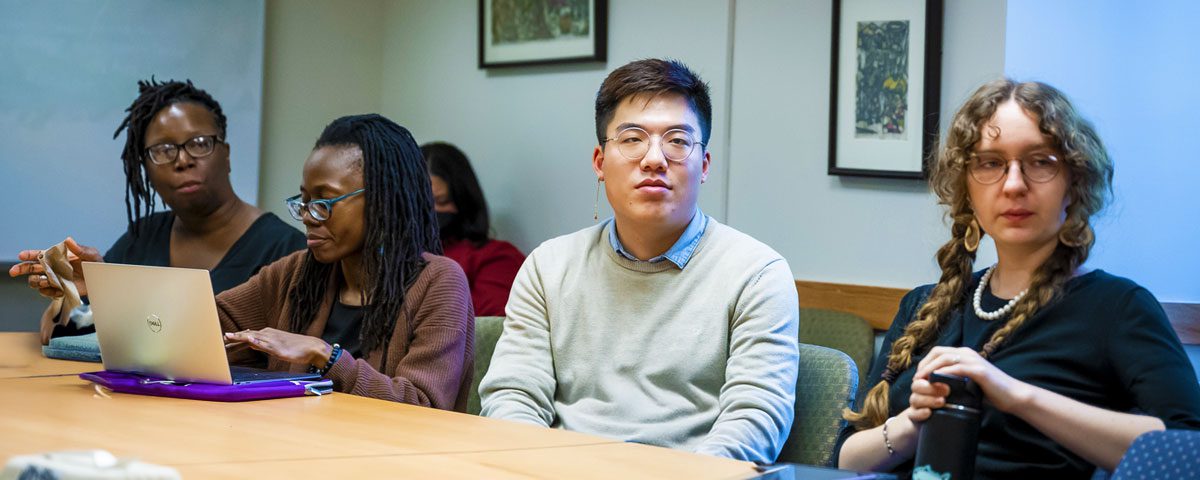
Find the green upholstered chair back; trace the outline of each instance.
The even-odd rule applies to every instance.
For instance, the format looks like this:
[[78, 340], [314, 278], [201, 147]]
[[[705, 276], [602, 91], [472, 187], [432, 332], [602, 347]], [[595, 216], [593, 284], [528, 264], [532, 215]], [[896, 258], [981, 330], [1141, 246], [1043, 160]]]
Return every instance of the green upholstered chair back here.
[[841, 416], [843, 409], [852, 406], [857, 390], [857, 370], [851, 358], [842, 352], [830, 348], [800, 343], [799, 360], [795, 404], [795, 417], [792, 428], [777, 461], [820, 466], [831, 466], [834, 447], [839, 433], [845, 424]]
[[481, 402], [479, 394], [479, 385], [487, 371], [498, 340], [502, 332], [505, 317], [476, 317], [474, 350], [475, 351], [474, 376], [468, 398], [467, 413], [478, 415], [481, 410]]
[[866, 320], [855, 314], [831, 310], [811, 308], [800, 308], [800, 317], [799, 342], [831, 348], [844, 352], [854, 360], [859, 376], [858, 391], [865, 391], [865, 385], [874, 355], [875, 344], [874, 331]]

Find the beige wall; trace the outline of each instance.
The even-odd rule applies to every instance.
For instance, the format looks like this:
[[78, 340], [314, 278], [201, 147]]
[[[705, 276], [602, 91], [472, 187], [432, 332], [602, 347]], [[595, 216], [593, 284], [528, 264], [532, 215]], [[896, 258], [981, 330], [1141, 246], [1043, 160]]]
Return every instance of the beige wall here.
[[[596, 144], [593, 103], [597, 89], [609, 71], [630, 61], [650, 57], [675, 57], [693, 67], [710, 85], [714, 109], [714, 130], [710, 145], [713, 159], [708, 182], [701, 188], [700, 203], [706, 213], [724, 219], [728, 148], [727, 131], [731, 1], [656, 0], [652, 2], [617, 0], [609, 1], [608, 61], [604, 63], [480, 70], [477, 65], [477, 1], [403, 0], [389, 3], [384, 64], [383, 112], [411, 129], [419, 142], [442, 140], [457, 144], [470, 157], [487, 197], [497, 237], [512, 241], [526, 253], [546, 239], [592, 225], [596, 180], [589, 163]], [[602, 196], [601, 219], [611, 215]]]
[[[608, 62], [544, 67], [480, 70], [477, 66], [477, 3], [473, 1], [402, 0], [326, 3], [271, 0], [267, 6], [264, 132], [260, 203], [283, 216], [282, 199], [296, 192], [302, 163], [322, 126], [337, 115], [377, 110], [410, 128], [419, 142], [445, 140], [458, 144], [472, 159], [491, 206], [496, 234], [528, 251], [546, 239], [591, 225], [596, 182], [588, 164], [594, 143], [592, 100], [606, 72], [631, 60], [654, 56], [676, 57], [694, 67], [710, 84], [714, 102], [713, 163], [709, 181], [701, 188], [701, 207], [708, 213], [766, 242], [787, 257], [797, 278], [900, 287], [936, 280], [933, 253], [946, 236], [940, 210], [924, 183], [917, 181], [860, 179], [826, 176], [831, 6], [824, 1], [762, 0], [707, 0], [609, 1]], [[941, 113], [945, 119], [976, 85], [1003, 72], [1005, 1], [959, 0], [946, 3]], [[602, 197], [602, 216], [609, 213]]]
[[[827, 1], [763, 0], [653, 1], [611, 0], [609, 10], [609, 62], [555, 67], [478, 70], [476, 2], [463, 1], [402, 0], [388, 4], [382, 95], [383, 112], [411, 128], [419, 141], [448, 140], [461, 146], [474, 163], [491, 206], [496, 233], [527, 251], [546, 239], [590, 225], [596, 180], [588, 165], [594, 144], [592, 99], [606, 72], [629, 61], [650, 56], [673, 56], [691, 65], [711, 84], [714, 107], [713, 163], [709, 182], [701, 188], [700, 203], [705, 212], [766, 242], [786, 256], [797, 278], [901, 287], [934, 281], [938, 276], [932, 255], [945, 235], [940, 212], [923, 181], [852, 179], [826, 175], [831, 6]], [[958, 0], [947, 3], [942, 88], [943, 115], [947, 116], [976, 85], [1003, 72], [1005, 1]]]
[[[905, 287], [935, 279], [932, 253], [945, 234], [938, 208], [921, 182], [844, 179], [825, 175], [830, 7], [827, 1], [757, 0], [610, 0], [609, 62], [490, 71], [477, 69], [477, 2], [473, 0], [267, 0], [259, 205], [289, 220], [281, 200], [297, 192], [302, 165], [322, 127], [337, 116], [379, 111], [411, 129], [418, 141], [447, 140], [461, 145], [475, 164], [492, 208], [497, 234], [528, 251], [543, 240], [590, 225], [595, 181], [588, 164], [594, 140], [592, 100], [603, 77], [613, 68], [637, 58], [667, 56], [686, 61], [710, 83], [714, 101], [713, 162], [710, 180], [702, 189], [701, 205], [708, 213], [765, 241], [786, 256], [798, 278]], [[1005, 1], [957, 0], [947, 3], [942, 98], [944, 116], [980, 82], [1003, 71]], [[18, 282], [0, 282], [0, 301], [35, 316], [43, 303]], [[765, 148], [775, 138], [788, 139], [787, 155]], [[29, 329], [24, 323], [0, 328]]]
[[[942, 211], [924, 181], [827, 176], [829, 127], [831, 2], [776, 0], [738, 1], [734, 58], [731, 179], [729, 199], [729, 223], [775, 248], [787, 259], [797, 279], [906, 288], [936, 281], [940, 274], [933, 253], [949, 236]], [[986, 0], [946, 1], [940, 103], [943, 129], [961, 102], [981, 83], [1004, 74], [1005, 1]], [[995, 259], [989, 243], [980, 253], [978, 265], [988, 265]]]
[[262, 156], [259, 190], [259, 205], [292, 223], [283, 205], [283, 199], [298, 193], [303, 163], [324, 126], [340, 115], [379, 112], [383, 58], [383, 41], [386, 25], [382, 13], [385, 9], [385, 0], [340, 0], [336, 2], [301, 0], [268, 0], [266, 16]]

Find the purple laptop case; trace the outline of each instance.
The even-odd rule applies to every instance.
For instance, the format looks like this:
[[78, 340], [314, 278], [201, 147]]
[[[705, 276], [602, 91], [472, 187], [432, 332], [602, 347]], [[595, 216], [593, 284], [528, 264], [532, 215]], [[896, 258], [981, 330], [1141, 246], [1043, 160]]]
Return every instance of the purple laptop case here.
[[225, 402], [246, 401], [312, 395], [322, 395], [331, 391], [332, 382], [328, 380], [305, 381], [299, 380], [284, 380], [245, 384], [225, 385], [198, 383], [184, 383], [142, 376], [136, 374], [105, 371], [81, 373], [79, 377], [117, 392], [179, 398]]

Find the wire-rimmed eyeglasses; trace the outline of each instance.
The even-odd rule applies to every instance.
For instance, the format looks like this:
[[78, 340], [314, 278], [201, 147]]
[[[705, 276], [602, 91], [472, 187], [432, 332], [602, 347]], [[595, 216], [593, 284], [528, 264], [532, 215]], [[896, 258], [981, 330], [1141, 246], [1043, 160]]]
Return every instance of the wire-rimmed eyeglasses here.
[[[639, 127], [629, 127], [618, 132], [615, 137], [603, 139], [606, 143], [613, 140], [622, 156], [630, 160], [640, 160], [648, 153], [652, 143], [652, 135]], [[659, 144], [661, 152], [666, 159], [677, 162], [681, 162], [687, 159], [697, 145], [704, 145], [704, 142], [695, 141], [690, 133], [681, 129], [672, 129], [659, 136]]]
[[[1011, 162], [1000, 154], [986, 152], [984, 153], [972, 153], [968, 161], [968, 170], [973, 179], [982, 184], [993, 184], [999, 181], [1008, 174]], [[1034, 153], [1015, 159], [1019, 161], [1022, 174], [1027, 180], [1037, 183], [1045, 183], [1055, 178], [1061, 169], [1061, 163], [1055, 155], [1048, 153]]]

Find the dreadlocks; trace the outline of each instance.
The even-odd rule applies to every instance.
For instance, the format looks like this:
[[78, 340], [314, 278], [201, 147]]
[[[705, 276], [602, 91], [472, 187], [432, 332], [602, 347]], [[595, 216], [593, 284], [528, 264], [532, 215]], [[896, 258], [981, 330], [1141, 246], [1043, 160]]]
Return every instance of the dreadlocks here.
[[[362, 249], [362, 283], [366, 306], [360, 332], [362, 352], [370, 352], [388, 343], [402, 309], [405, 292], [427, 263], [421, 256], [423, 252], [442, 253], [429, 178], [421, 151], [408, 130], [377, 114], [341, 117], [326, 126], [313, 150], [325, 147], [357, 147], [362, 151], [361, 168], [365, 191], [365, 237]], [[337, 265], [317, 262], [310, 250], [302, 264], [296, 280], [288, 295], [292, 313], [290, 325], [292, 331], [304, 332], [311, 323], [325, 297], [329, 277]], [[407, 316], [403, 328], [410, 334]]]
[[136, 238], [138, 231], [134, 228], [136, 219], [154, 214], [155, 204], [155, 192], [145, 171], [145, 153], [144, 136], [149, 124], [159, 111], [176, 103], [192, 102], [202, 105], [212, 113], [222, 138], [226, 136], [226, 118], [219, 104], [205, 91], [195, 87], [190, 80], [159, 82], [152, 77], [149, 81], [138, 81], [139, 95], [126, 111], [127, 115], [114, 133], [115, 140], [123, 131], [127, 131], [126, 142], [121, 155], [126, 179], [125, 201], [129, 228]]

